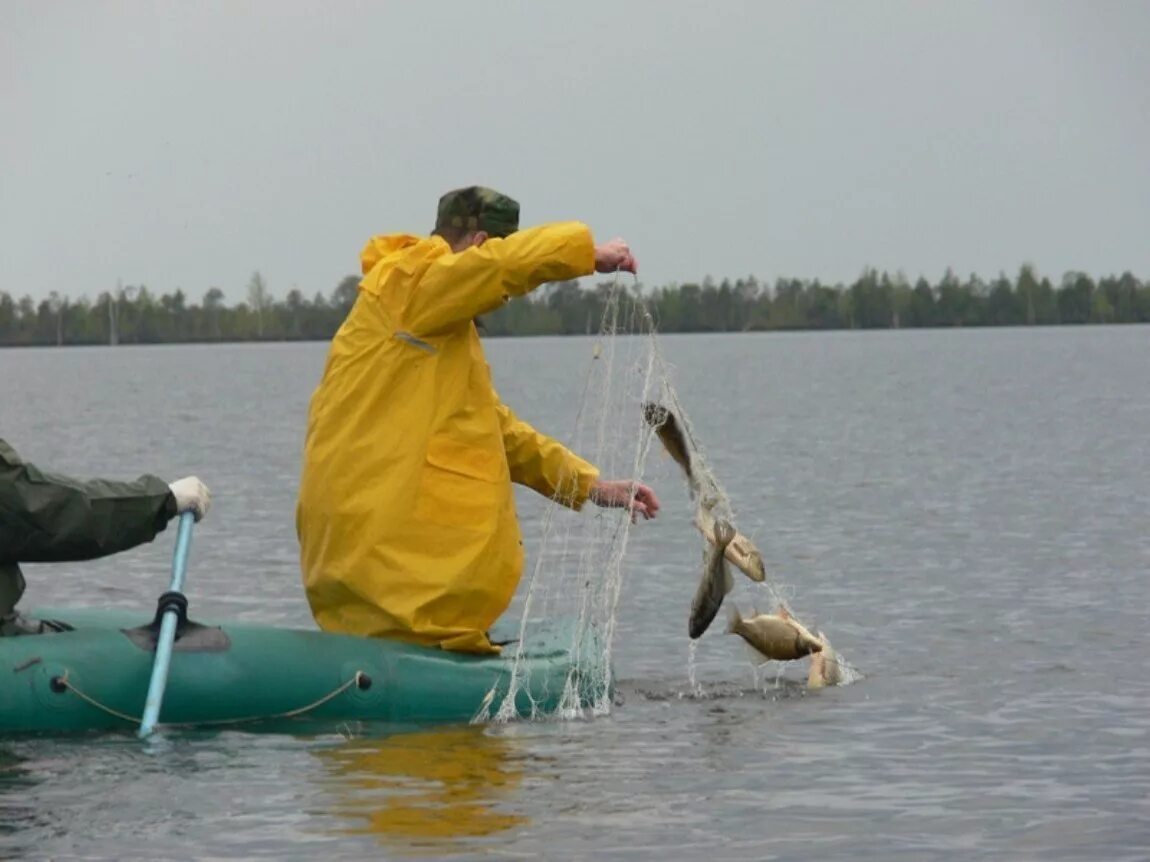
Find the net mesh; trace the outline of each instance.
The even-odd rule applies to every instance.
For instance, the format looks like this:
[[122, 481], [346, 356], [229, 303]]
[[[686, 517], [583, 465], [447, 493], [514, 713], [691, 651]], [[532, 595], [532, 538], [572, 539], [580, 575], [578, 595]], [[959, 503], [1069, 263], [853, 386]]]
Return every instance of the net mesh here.
[[[511, 653], [511, 676], [504, 693], [495, 685], [472, 722], [507, 722], [524, 716], [519, 701], [527, 691], [527, 649], [536, 627], [549, 626], [558, 618], [574, 621], [565, 636], [569, 667], [557, 710], [549, 717], [539, 705], [540, 693], [529, 695], [529, 718], [576, 718], [610, 712], [617, 611], [625, 572], [624, 564], [632, 522], [627, 510], [590, 507], [575, 515], [554, 498], [545, 504], [534, 561], [529, 565], [517, 640], [504, 650]], [[660, 442], [640, 406], [651, 401], [669, 408], [682, 428], [689, 447], [694, 481], [691, 495], [701, 515], [738, 522], [731, 500], [713, 471], [672, 383], [672, 371], [661, 349], [654, 320], [638, 291], [629, 288], [617, 273], [606, 296], [601, 323], [593, 345], [571, 436], [571, 449], [587, 455], [603, 475], [643, 481], [648, 455]], [[773, 605], [790, 609], [782, 588], [769, 574], [759, 586]], [[693, 690], [702, 691], [695, 677], [694, 640], [689, 643], [688, 677]], [[855, 675], [843, 659], [836, 657], [846, 682]]]

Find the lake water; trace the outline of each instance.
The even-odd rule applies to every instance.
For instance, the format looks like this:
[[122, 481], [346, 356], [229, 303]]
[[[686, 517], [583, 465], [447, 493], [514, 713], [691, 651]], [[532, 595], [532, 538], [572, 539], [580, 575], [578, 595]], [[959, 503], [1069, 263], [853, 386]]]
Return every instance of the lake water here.
[[[700, 569], [684, 483], [667, 458], [651, 455], [648, 476], [665, 503], [661, 518], [633, 529], [614, 659], [622, 702], [609, 716], [583, 721], [417, 730], [362, 738], [241, 733], [178, 734], [146, 746], [130, 735], [0, 741], [0, 855], [58, 859], [445, 858], [900, 860], [1146, 860], [1150, 849], [1150, 327], [662, 337], [680, 395], [719, 478], [801, 619], [824, 630], [864, 678], [850, 686], [808, 693], [799, 684], [806, 662], [757, 685], [745, 649], [716, 622], [698, 645], [698, 676], [706, 697], [690, 697], [686, 619]], [[187, 587], [194, 615], [312, 627], [297, 568], [293, 513], [306, 406], [323, 366], [326, 344], [0, 351], [0, 434], [29, 460], [81, 475], [199, 474], [215, 492], [212, 514], [196, 530]], [[570, 432], [591, 341], [572, 338], [490, 341], [485, 345], [501, 395], [520, 415], [561, 439]], [[168, 583], [174, 529], [151, 545], [89, 565], [28, 566], [27, 605], [131, 606], [146, 616]], [[544, 502], [525, 491], [518, 499], [530, 554]], [[756, 595], [742, 577], [729, 600], [747, 609]]]

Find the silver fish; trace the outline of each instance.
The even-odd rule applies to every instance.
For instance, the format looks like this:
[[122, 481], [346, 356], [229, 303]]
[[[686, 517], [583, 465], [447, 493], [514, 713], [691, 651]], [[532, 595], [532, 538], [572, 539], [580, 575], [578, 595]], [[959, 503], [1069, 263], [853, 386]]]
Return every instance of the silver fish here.
[[697, 639], [705, 632], [717, 614], [724, 598], [734, 587], [733, 579], [726, 562], [725, 555], [727, 547], [736, 535], [733, 528], [726, 520], [716, 520], [714, 527], [714, 544], [709, 550], [703, 575], [693, 601], [689, 621], [689, 635], [691, 639]]

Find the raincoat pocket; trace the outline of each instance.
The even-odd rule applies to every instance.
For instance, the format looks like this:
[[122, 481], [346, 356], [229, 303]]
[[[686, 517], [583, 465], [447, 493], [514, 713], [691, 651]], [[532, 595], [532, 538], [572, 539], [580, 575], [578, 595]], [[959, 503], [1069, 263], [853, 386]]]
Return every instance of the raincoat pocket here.
[[509, 493], [510, 482], [504, 452], [485, 447], [469, 446], [447, 439], [433, 439], [429, 445], [414, 509], [416, 520], [485, 532], [493, 529], [502, 510], [504, 497]]

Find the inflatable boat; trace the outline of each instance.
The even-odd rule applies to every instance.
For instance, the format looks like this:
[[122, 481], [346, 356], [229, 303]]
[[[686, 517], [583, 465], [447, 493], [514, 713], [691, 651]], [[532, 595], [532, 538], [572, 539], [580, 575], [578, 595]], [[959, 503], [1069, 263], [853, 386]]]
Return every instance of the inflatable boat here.
[[[471, 721], [488, 707], [493, 714], [505, 699], [515, 663], [516, 644], [509, 644], [499, 656], [468, 655], [396, 641], [242, 623], [188, 621], [185, 602], [171, 649], [159, 724], [189, 727], [236, 727], [281, 729], [320, 723], [334, 728], [362, 721], [415, 724]], [[150, 622], [139, 612], [88, 609], [34, 608], [28, 614], [69, 624], [71, 632], [0, 638], [0, 734], [135, 730], [141, 723], [160, 636], [160, 612]], [[573, 624], [555, 623], [533, 627], [520, 656], [516, 711], [519, 716], [555, 712], [569, 683], [585, 704], [597, 698], [592, 683], [602, 685], [602, 650], [591, 636], [576, 650]], [[518, 627], [496, 626], [490, 634], [495, 643], [518, 636]]]

